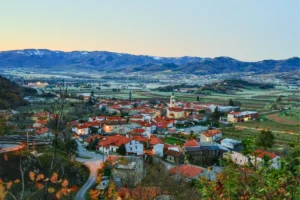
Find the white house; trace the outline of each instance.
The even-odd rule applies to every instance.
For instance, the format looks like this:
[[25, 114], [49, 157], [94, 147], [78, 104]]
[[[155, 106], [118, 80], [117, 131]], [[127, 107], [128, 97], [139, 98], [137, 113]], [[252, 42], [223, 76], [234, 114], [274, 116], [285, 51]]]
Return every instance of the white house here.
[[247, 164], [248, 162], [248, 158], [244, 155], [238, 152], [232, 151], [232, 152], [223, 154], [224, 156], [224, 158], [228, 158], [228, 159], [233, 160], [231, 161], [239, 165], [243, 165], [242, 166]]
[[220, 138], [221, 140], [222, 134], [221, 130], [217, 129], [212, 129], [214, 130], [208, 130], [200, 134], [200, 141], [203, 142], [209, 142], [218, 141]]
[[132, 140], [126, 144], [125, 143], [126, 151], [129, 155], [130, 154], [142, 155], [143, 153], [143, 143], [140, 143], [140, 142], [133, 139], [134, 140]]
[[90, 130], [91, 129], [87, 126], [83, 125], [78, 125], [80, 126], [75, 126], [77, 127], [72, 128], [72, 131], [78, 134], [79, 135], [85, 135], [89, 134]]
[[164, 144], [163, 144], [157, 143], [159, 144], [153, 145], [153, 149], [154, 155], [156, 155], [162, 157], [163, 157]]
[[[260, 150], [255, 150], [254, 154], [255, 155], [250, 157], [250, 161], [254, 166], [261, 167], [264, 163], [263, 157], [267, 155], [270, 159], [271, 165], [270, 167], [275, 169], [279, 169], [281, 165], [280, 164], [280, 156], [277, 156], [276, 154]], [[224, 157], [226, 157], [230, 159], [235, 163], [239, 165], [244, 165], [248, 164], [249, 160], [246, 156], [238, 152], [232, 151], [233, 152], [224, 154]]]
[[279, 169], [281, 167], [280, 160], [280, 156], [276, 155], [276, 154], [265, 151], [259, 150], [255, 150], [254, 152], [254, 156], [251, 157], [251, 162], [254, 166], [261, 167], [264, 163], [264, 158], [265, 156], [269, 157], [271, 164], [270, 168]]
[[161, 139], [154, 137], [150, 139], [150, 144], [152, 148], [154, 155], [156, 155], [162, 157], [163, 157], [164, 149], [164, 143]]
[[140, 125], [142, 129], [145, 129], [145, 131], [152, 133], [156, 130], [156, 126], [155, 124], [143, 121], [136, 121], [132, 123], [134, 123]]

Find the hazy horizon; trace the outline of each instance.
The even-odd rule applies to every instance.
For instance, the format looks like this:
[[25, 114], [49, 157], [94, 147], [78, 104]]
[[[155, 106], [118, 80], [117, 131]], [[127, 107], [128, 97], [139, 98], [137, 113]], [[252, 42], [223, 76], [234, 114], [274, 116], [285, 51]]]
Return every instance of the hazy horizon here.
[[186, 56], [207, 57], [211, 58], [223, 56], [230, 57], [243, 61], [257, 61], [269, 59], [279, 60], [300, 56], [300, 22], [299, 1], [293, 0], [287, 2], [278, 0], [254, 1], [240, 1], [236, 0], [222, 1], [204, 1], [192, 0], [183, 2], [176, 0], [167, 0], [162, 2], [157, 0], [149, 2], [117, 1], [112, 2], [93, 0], [89, 1], [67, 0], [63, 2], [57, 0], [47, 1], [27, 0], [29, 1], [12, 0], [1, 3], [0, 12], [0, 20], [2, 27], [0, 34], [0, 51], [23, 49], [46, 49], [64, 51], [104, 51], [165, 57], [179, 57]]

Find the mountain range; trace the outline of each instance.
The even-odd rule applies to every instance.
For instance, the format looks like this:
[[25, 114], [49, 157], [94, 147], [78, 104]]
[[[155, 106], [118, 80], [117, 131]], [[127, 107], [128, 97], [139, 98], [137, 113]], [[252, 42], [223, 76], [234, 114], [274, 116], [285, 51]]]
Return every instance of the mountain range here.
[[203, 58], [199, 57], [191, 57], [187, 56], [181, 57], [162, 57], [142, 55], [135, 55], [123, 53], [118, 53], [103, 51], [73, 51], [69, 52], [59, 51], [54, 51], [46, 49], [26, 49], [22, 50], [0, 51], [0, 68], [14, 68], [18, 67], [25, 68], [46, 69], [51, 71], [60, 70], [77, 70], [84, 69], [102, 71], [122, 71], [126, 72], [141, 71], [157, 72], [161, 71], [170, 70], [179, 72], [208, 74], [215, 73], [250, 72], [249, 71], [260, 73], [283, 72], [298, 70], [300, 68], [300, 57], [294, 57], [282, 60], [266, 60], [255, 62], [244, 62], [228, 57]]

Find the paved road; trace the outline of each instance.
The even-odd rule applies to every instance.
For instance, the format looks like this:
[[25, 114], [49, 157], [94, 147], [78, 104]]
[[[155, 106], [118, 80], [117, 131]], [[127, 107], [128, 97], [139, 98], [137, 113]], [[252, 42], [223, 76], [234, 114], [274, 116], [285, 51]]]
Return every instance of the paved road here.
[[96, 180], [98, 170], [101, 166], [101, 164], [106, 158], [106, 156], [87, 151], [77, 140], [78, 146], [78, 152], [79, 156], [83, 156], [90, 157], [90, 159], [78, 158], [76, 158], [76, 161], [80, 162], [86, 165], [89, 169], [90, 170], [90, 174], [89, 178], [85, 184], [81, 187], [77, 194], [75, 198], [75, 200], [84, 200], [86, 192], [93, 186]]

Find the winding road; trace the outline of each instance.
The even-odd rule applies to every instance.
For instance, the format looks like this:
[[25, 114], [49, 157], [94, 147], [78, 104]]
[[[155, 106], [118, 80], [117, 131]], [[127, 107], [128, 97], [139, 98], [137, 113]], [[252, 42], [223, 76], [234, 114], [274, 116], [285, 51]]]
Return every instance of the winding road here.
[[76, 141], [78, 145], [77, 151], [80, 157], [81, 156], [86, 157], [90, 157], [90, 159], [82, 158], [76, 158], [76, 161], [80, 162], [84, 164], [88, 167], [90, 171], [90, 175], [88, 180], [87, 181], [80, 189], [77, 194], [75, 198], [75, 200], [83, 200], [85, 199], [85, 195], [90, 188], [92, 187], [96, 180], [98, 170], [101, 166], [101, 164], [104, 160], [105, 162], [106, 156], [104, 155], [96, 154], [92, 152], [87, 151], [82, 145], [81, 143], [76, 140]]

